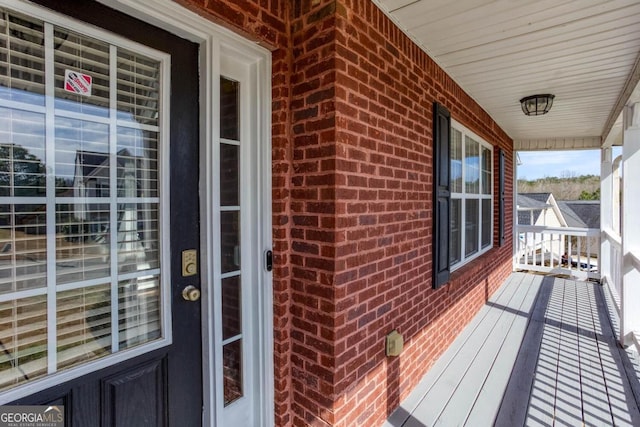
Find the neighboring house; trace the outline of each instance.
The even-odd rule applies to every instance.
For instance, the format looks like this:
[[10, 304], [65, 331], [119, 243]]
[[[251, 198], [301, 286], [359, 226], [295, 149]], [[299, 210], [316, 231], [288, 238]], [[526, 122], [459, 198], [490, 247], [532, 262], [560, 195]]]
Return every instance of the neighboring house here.
[[[517, 217], [518, 225], [530, 225], [543, 227], [566, 227], [567, 225], [556, 201], [554, 197], [551, 193], [518, 193], [517, 198]], [[542, 234], [531, 232], [520, 232], [518, 238], [518, 256], [522, 257], [526, 256], [533, 256], [537, 254], [549, 254], [555, 261], [559, 262], [563, 253], [564, 241], [562, 236], [554, 234], [547, 235], [543, 238]]]
[[[568, 227], [595, 229], [600, 229], [600, 223], [601, 205], [599, 200], [591, 201], [586, 201], [578, 200], [576, 201], [558, 201], [558, 206]], [[597, 254], [599, 250], [599, 245], [600, 241], [599, 237], [579, 237], [573, 243], [573, 252], [583, 254]]]
[[[569, 227], [583, 229], [600, 229], [600, 201], [557, 201], [552, 193], [517, 193], [517, 213], [518, 225], [545, 227]], [[556, 234], [549, 234], [543, 235], [536, 232], [519, 232], [519, 257], [545, 254], [547, 260], [550, 255], [555, 261], [567, 261], [567, 257], [588, 254], [593, 257], [598, 251], [599, 238], [573, 237], [568, 241], [564, 235]]]

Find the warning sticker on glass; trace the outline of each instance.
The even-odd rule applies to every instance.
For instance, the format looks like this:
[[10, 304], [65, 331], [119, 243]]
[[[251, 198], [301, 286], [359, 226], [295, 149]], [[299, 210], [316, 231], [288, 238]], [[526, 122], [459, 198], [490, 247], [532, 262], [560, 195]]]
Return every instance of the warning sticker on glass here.
[[86, 96], [90, 96], [92, 87], [92, 77], [86, 74], [80, 73], [80, 72], [67, 69], [65, 72], [64, 89], [69, 92], [77, 94]]

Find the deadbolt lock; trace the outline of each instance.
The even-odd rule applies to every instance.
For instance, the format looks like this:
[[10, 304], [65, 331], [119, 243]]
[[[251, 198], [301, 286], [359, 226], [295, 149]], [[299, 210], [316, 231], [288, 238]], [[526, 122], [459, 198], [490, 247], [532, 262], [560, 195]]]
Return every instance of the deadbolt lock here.
[[186, 250], [182, 251], [182, 276], [185, 277], [192, 276], [197, 274], [197, 250], [193, 249], [189, 249], [191, 250]]
[[192, 285], [189, 285], [184, 288], [182, 292], [182, 296], [184, 300], [194, 302], [199, 300], [200, 298], [201, 293], [199, 289]]

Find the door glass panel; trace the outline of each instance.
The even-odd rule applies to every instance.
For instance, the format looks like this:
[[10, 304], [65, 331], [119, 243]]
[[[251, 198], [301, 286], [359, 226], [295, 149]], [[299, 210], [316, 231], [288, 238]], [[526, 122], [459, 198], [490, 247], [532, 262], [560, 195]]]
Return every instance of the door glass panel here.
[[160, 279], [159, 275], [152, 275], [118, 282], [118, 321], [119, 345], [121, 349], [130, 348], [160, 338], [161, 334]]
[[[105, 117], [109, 115], [109, 101], [110, 97], [109, 84], [110, 78], [109, 74], [110, 52], [109, 44], [59, 27], [54, 28], [54, 69], [55, 83], [54, 87], [55, 99], [55, 105], [57, 109]], [[91, 80], [91, 86], [88, 94], [84, 92], [79, 93], [68, 89], [68, 71], [73, 71], [83, 85], [81, 75], [90, 76]], [[84, 83], [89, 84], [88, 79]]]
[[48, 353], [47, 336], [48, 327], [47, 316], [47, 305], [46, 295], [5, 301], [0, 303], [0, 372], [0, 391], [30, 380], [42, 377], [47, 374], [47, 357]]
[[[159, 158], [161, 140], [159, 99], [169, 76], [162, 76], [164, 54], [143, 54], [0, 8], [0, 97], [5, 102], [0, 113], [0, 390], [163, 338], [163, 310], [160, 242], [162, 237]], [[69, 83], [69, 71], [91, 86], [85, 93]], [[237, 219], [229, 219], [239, 234]], [[46, 75], [53, 76], [48, 87], [44, 80]]]
[[55, 135], [56, 139], [55, 144], [56, 192], [58, 196], [89, 197], [109, 197], [109, 180], [110, 176], [109, 161], [109, 125], [88, 121], [71, 119], [62, 117], [56, 117]]
[[29, 18], [17, 13], [11, 13], [0, 8], [0, 93], [3, 99], [36, 105], [44, 105], [44, 96], [45, 91], [44, 80], [44, 26], [42, 22]]
[[221, 138], [235, 141], [239, 141], [239, 95], [240, 87], [239, 83], [224, 77], [221, 77], [220, 87], [221, 97], [220, 107], [221, 111], [220, 123], [221, 129]]
[[22, 205], [11, 205], [0, 205], [0, 294], [9, 293], [32, 289], [42, 288], [46, 286], [46, 204]]
[[241, 285], [240, 276], [234, 276], [222, 280], [222, 321], [223, 339], [225, 340], [235, 337], [241, 333]]
[[43, 136], [45, 127], [45, 115], [26, 111], [7, 108], [0, 108], [0, 198], [9, 196], [22, 197], [45, 196], [45, 170], [43, 161], [45, 157]]
[[239, 206], [239, 157], [240, 147], [237, 145], [226, 143], [221, 143], [220, 149], [221, 161], [221, 173], [220, 177], [221, 183], [220, 190], [221, 206]]
[[57, 361], [59, 370], [72, 367], [82, 362], [110, 355], [111, 343], [111, 323], [110, 284], [88, 287], [57, 293], [56, 302], [57, 332]]
[[223, 358], [224, 392], [224, 402], [225, 406], [233, 402], [243, 396], [242, 371], [242, 342], [240, 339], [223, 346]]
[[160, 73], [159, 62], [125, 49], [119, 49], [117, 54], [118, 68], [117, 78], [118, 94], [117, 100], [118, 110], [118, 119], [157, 126], [158, 122], [159, 79]]
[[110, 220], [109, 203], [70, 203], [56, 205], [56, 279], [58, 285], [77, 281], [104, 278], [110, 276], [110, 247], [108, 243], [108, 225]]
[[221, 213], [221, 237], [222, 249], [221, 253], [222, 257], [222, 272], [225, 273], [235, 271], [240, 268], [240, 226], [239, 221], [240, 211], [225, 211]]

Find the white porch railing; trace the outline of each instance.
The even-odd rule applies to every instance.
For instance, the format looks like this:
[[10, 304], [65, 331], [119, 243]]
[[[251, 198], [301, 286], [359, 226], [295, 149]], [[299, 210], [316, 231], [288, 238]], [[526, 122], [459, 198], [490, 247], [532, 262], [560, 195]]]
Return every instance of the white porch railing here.
[[621, 315], [621, 306], [622, 284], [623, 280], [622, 273], [622, 241], [619, 234], [610, 229], [603, 229], [601, 234], [602, 242], [602, 259], [600, 265], [600, 271], [602, 279], [608, 286], [615, 304], [619, 318]]
[[599, 263], [600, 257], [600, 230], [582, 228], [517, 225], [518, 245], [514, 265], [516, 269], [558, 274], [564, 274], [583, 279], [600, 279]]

